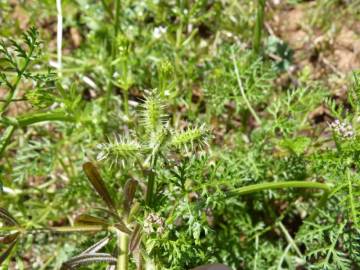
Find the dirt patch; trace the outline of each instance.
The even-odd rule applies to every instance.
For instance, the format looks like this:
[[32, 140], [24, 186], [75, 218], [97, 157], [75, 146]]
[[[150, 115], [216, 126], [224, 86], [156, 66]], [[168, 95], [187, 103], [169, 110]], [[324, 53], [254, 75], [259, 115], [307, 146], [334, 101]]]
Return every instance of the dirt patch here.
[[333, 77], [344, 78], [355, 70], [360, 69], [360, 23], [354, 22], [350, 22], [348, 18], [344, 18], [344, 23], [335, 22], [330, 29], [325, 31], [310, 25], [312, 10], [317, 1], [310, 1], [295, 6], [285, 5], [278, 5], [270, 7], [273, 15], [271, 20], [268, 25], [275, 35], [287, 43], [294, 52], [293, 63], [295, 67], [294, 72], [301, 71], [304, 67], [310, 68], [312, 79], [320, 79], [326, 82], [333, 81]]

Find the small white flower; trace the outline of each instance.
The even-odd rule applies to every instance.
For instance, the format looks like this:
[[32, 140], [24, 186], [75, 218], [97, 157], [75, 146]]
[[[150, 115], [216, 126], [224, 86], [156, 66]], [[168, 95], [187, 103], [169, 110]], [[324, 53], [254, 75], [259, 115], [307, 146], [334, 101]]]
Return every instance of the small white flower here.
[[329, 124], [329, 125], [338, 136], [344, 139], [352, 139], [355, 135], [352, 125], [346, 122], [340, 122], [337, 118], [335, 121]]
[[153, 32], [153, 36], [155, 39], [159, 39], [161, 36], [167, 32], [167, 28], [162, 26], [161, 26], [154, 28]]

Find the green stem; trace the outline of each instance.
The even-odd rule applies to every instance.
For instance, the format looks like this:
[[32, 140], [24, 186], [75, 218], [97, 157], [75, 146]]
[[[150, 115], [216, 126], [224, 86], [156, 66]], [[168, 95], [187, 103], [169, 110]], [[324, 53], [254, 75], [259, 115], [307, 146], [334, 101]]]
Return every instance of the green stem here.
[[[25, 101], [28, 99], [24, 98], [21, 98], [17, 99], [13, 99], [9, 101], [11, 102], [18, 102]], [[7, 102], [7, 100], [1, 99], [0, 98], [0, 102]]]
[[312, 222], [317, 216], [319, 212], [318, 210], [323, 208], [325, 205], [329, 197], [329, 191], [326, 191], [322, 196], [319, 201], [316, 207], [315, 206], [315, 211], [312, 212], [312, 213], [307, 220], [308, 222]]
[[232, 56], [233, 64], [237, 80], [240, 91], [243, 98], [249, 110], [255, 119], [258, 124], [261, 125], [262, 122], [248, 100], [246, 95], [245, 92], [240, 75], [236, 61], [234, 52], [232, 49]]
[[117, 234], [118, 240], [118, 244], [119, 254], [117, 260], [117, 270], [128, 270], [128, 266], [129, 258], [128, 256], [129, 252], [128, 248], [129, 244], [129, 235], [120, 231], [118, 231]]
[[[111, 62], [115, 61], [117, 49], [117, 38], [119, 30], [120, 14], [120, 0], [116, 0], [115, 5], [115, 13], [114, 30], [114, 34], [112, 42], [111, 53]], [[114, 72], [115, 70], [115, 66], [111, 64], [110, 67], [109, 75], [110, 77], [108, 82], [106, 95], [105, 100], [105, 112], [107, 112], [109, 108], [109, 105], [113, 89], [113, 85], [112, 81]]]
[[79, 225], [77, 226], [59, 226], [44, 228], [37, 228], [31, 229], [16, 227], [1, 227], [0, 230], [2, 232], [18, 231], [24, 234], [42, 233], [51, 232], [67, 233], [86, 232], [92, 232], [109, 231], [113, 229], [112, 227], [109, 227], [97, 225]]
[[151, 206], [153, 200], [155, 181], [156, 172], [155, 174], [155, 168], [157, 161], [157, 153], [155, 153], [153, 159], [150, 172], [148, 176], [148, 182], [147, 186], [145, 202], [147, 206]]
[[[89, 68], [88, 65], [82, 65], [84, 66], [80, 66], [69, 68], [65, 68], [62, 70], [64, 74], [65, 73], [75, 73], [83, 71]], [[32, 73], [36, 75], [43, 74], [47, 74], [48, 72], [48, 70], [28, 70]], [[14, 76], [18, 74], [15, 72], [9, 71], [5, 71], [4, 74], [6, 74], [8, 76]], [[91, 63], [91, 65], [97, 65], [97, 63]]]
[[16, 128], [15, 126], [8, 126], [5, 130], [0, 140], [0, 156], [1, 158], [3, 154], [5, 150], [5, 149], [10, 142], [11, 137], [14, 132]]
[[129, 105], [128, 98], [129, 94], [128, 93], [128, 89], [124, 89], [124, 112], [126, 116], [129, 116]]
[[256, 54], [259, 54], [261, 46], [261, 39], [263, 26], [264, 22], [264, 18], [265, 4], [266, 0], [258, 0], [258, 5], [256, 23], [255, 28], [253, 45], [253, 49]]
[[17, 119], [17, 122], [20, 127], [24, 127], [33, 124], [41, 122], [50, 121], [58, 121], [69, 122], [73, 122], [75, 121], [74, 117], [69, 116], [67, 115], [63, 112], [52, 112], [50, 113], [46, 112], [44, 113], [40, 113], [29, 115], [24, 116]]
[[355, 224], [355, 228], [358, 228], [357, 216], [356, 205], [355, 207], [354, 197], [354, 195], [356, 199], [356, 195], [353, 192], [351, 178], [351, 174], [350, 169], [347, 169], [348, 190], [349, 204], [351, 210], [351, 214], [352, 220], [354, 223]]
[[286, 188], [306, 188], [323, 189], [327, 194], [330, 190], [330, 188], [325, 184], [316, 182], [298, 181], [288, 181], [284, 182], [278, 182], [262, 183], [258, 184], [250, 185], [232, 190], [231, 193], [232, 196], [243, 195], [252, 193], [265, 190], [279, 189]]
[[6, 110], [14, 96], [16, 96], [18, 86], [24, 73], [26, 70], [30, 62], [30, 60], [34, 51], [34, 47], [32, 47], [29, 53], [29, 55], [26, 59], [24, 65], [18, 74], [15, 82], [12, 86], [10, 90], [11, 90], [9, 94], [7, 95], [6, 100], [6, 101], [1, 108], [1, 110], [0, 110], [2, 113]]
[[288, 231], [285, 227], [281, 221], [279, 221], [278, 225], [284, 234], [288, 242], [293, 248], [299, 257], [302, 258], [303, 256], [303, 255], [300, 250], [296, 244], [294, 240], [291, 236]]
[[106, 0], [101, 0], [101, 2], [105, 11], [107, 12], [111, 19], [113, 19], [114, 16], [110, 7], [105, 1]]
[[151, 172], [149, 174], [147, 188], [146, 193], [146, 197], [145, 201], [147, 206], [151, 206], [153, 194], [154, 193], [155, 177], [155, 173], [152, 169]]
[[19, 117], [13, 121], [4, 121], [8, 126], [5, 130], [0, 140], [0, 157], [2, 156], [5, 150], [5, 149], [9, 143], [12, 136], [17, 127], [24, 127], [33, 124], [46, 121], [57, 121], [70, 122], [74, 122], [75, 120], [73, 117], [65, 115], [64, 112], [53, 112], [51, 113], [40, 113]]

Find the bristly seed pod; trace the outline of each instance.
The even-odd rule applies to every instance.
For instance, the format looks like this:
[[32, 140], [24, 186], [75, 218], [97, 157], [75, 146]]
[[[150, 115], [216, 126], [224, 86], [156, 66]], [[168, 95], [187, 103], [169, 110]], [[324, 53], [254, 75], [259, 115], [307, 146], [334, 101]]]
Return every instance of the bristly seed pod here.
[[162, 126], [165, 121], [166, 114], [164, 114], [163, 109], [164, 111], [164, 106], [161, 101], [160, 97], [156, 95], [153, 95], [146, 98], [142, 106], [141, 124], [145, 127], [145, 129], [151, 132], [158, 130], [158, 128]]
[[54, 103], [54, 97], [49, 91], [42, 88], [36, 88], [35, 90], [29, 91], [25, 94], [25, 96], [28, 101], [32, 106], [42, 109], [46, 108], [50, 106]]
[[189, 149], [193, 149], [195, 145], [202, 147], [208, 144], [207, 141], [209, 136], [209, 132], [205, 127], [205, 125], [201, 125], [200, 127], [196, 127], [188, 128], [187, 130], [179, 132], [174, 132], [172, 139], [170, 144], [174, 147], [180, 149], [184, 148], [187, 153]]
[[109, 141], [109, 143], [104, 143], [97, 146], [101, 151], [97, 156], [97, 161], [105, 160], [109, 160], [113, 164], [120, 164], [124, 166], [126, 161], [132, 160], [136, 158], [140, 153], [141, 145], [136, 142], [131, 140], [128, 138], [119, 138], [115, 137], [114, 141]]

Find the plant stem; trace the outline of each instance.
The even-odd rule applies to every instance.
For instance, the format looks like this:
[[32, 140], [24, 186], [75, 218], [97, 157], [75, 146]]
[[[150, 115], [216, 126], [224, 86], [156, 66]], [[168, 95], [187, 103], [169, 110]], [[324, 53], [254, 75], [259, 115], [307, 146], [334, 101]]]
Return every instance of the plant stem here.
[[155, 182], [155, 177], [156, 173], [155, 172], [155, 168], [157, 160], [157, 155], [155, 152], [152, 164], [151, 169], [148, 176], [148, 182], [146, 191], [146, 195], [145, 202], [147, 206], [151, 206], [153, 198]]
[[1, 158], [3, 154], [5, 150], [10, 141], [10, 139], [16, 128], [15, 126], [8, 126], [5, 130], [0, 140], [0, 156]]
[[356, 199], [356, 195], [353, 192], [351, 178], [351, 174], [350, 169], [347, 169], [348, 190], [349, 201], [349, 205], [351, 210], [351, 216], [353, 223], [354, 221], [355, 227], [356, 228], [358, 228], [358, 224], [359, 225], [357, 221], [358, 221], [357, 216], [356, 205], [355, 207], [354, 196]]
[[231, 193], [232, 196], [249, 194], [252, 193], [265, 190], [279, 189], [286, 188], [306, 188], [323, 189], [327, 194], [330, 190], [330, 188], [325, 184], [316, 182], [298, 181], [283, 181], [285, 182], [280, 182], [262, 183], [258, 184], [250, 185], [232, 190]]
[[243, 98], [249, 110], [255, 119], [258, 124], [261, 125], [261, 123], [262, 123], [260, 119], [253, 108], [252, 107], [245, 93], [245, 92], [241, 79], [236, 61], [234, 52], [232, 49], [232, 56], [233, 64], [237, 80], [240, 91]]
[[330, 194], [328, 191], [323, 194], [315, 208], [315, 212], [314, 210], [312, 214], [311, 214], [307, 220], [309, 222], [313, 222], [316, 217], [318, 213], [318, 210], [322, 208], [323, 208], [327, 201], [329, 197], [329, 193]]
[[111, 19], [113, 19], [114, 16], [110, 7], [106, 4], [105, 0], [101, 0], [101, 2], [103, 6], [105, 11], [107, 12]]
[[75, 226], [58, 226], [43, 228], [23, 228], [15, 226], [7, 227], [0, 227], [0, 232], [4, 232], [17, 231], [23, 233], [27, 233], [29, 234], [43, 232], [43, 233], [50, 232], [62, 232], [66, 233], [87, 232], [93, 232], [106, 231], [110, 231], [114, 229], [113, 227], [109, 227], [97, 225], [79, 225]]
[[279, 221], [278, 224], [280, 228], [284, 234], [288, 242], [293, 248], [299, 257], [302, 258], [303, 256], [303, 255], [296, 244], [294, 240], [291, 236], [288, 231], [285, 227], [281, 221]]
[[[24, 98], [21, 98], [17, 99], [13, 99], [9, 101], [11, 102], [18, 102], [25, 101], [28, 99]], [[0, 98], [0, 102], [7, 102], [7, 100], [1, 99]]]
[[[117, 48], [117, 38], [119, 30], [120, 14], [120, 0], [116, 0], [115, 5], [115, 13], [114, 30], [114, 34], [112, 42], [111, 51], [111, 59], [110, 63], [111, 63], [115, 60], [116, 56]], [[106, 95], [105, 100], [105, 112], [107, 112], [109, 108], [109, 105], [113, 89], [113, 84], [112, 82], [113, 76], [115, 69], [114, 65], [110, 64], [110, 68], [109, 75], [110, 77], [108, 82]]]
[[151, 172], [149, 174], [147, 188], [146, 193], [146, 197], [145, 201], [147, 206], [150, 206], [152, 202], [153, 193], [154, 191], [155, 178], [155, 174], [152, 169]]
[[119, 254], [117, 260], [117, 270], [128, 270], [128, 263], [129, 259], [128, 257], [129, 249], [128, 251], [129, 239], [129, 235], [120, 231], [117, 231], [118, 243]]
[[62, 75], [62, 43], [63, 25], [62, 8], [62, 4], [61, 0], [56, 0], [57, 14], [57, 63], [58, 75], [61, 79]]
[[40, 113], [29, 115], [24, 116], [17, 119], [18, 124], [20, 127], [24, 127], [33, 124], [46, 121], [58, 121], [69, 122], [73, 122], [75, 121], [74, 117], [66, 115], [64, 112], [52, 112], [50, 113], [46, 112], [44, 113]]
[[24, 127], [33, 124], [46, 121], [54, 121], [73, 122], [76, 120], [72, 117], [64, 114], [64, 112], [53, 112], [51, 113], [40, 113], [29, 115], [17, 118], [15, 121], [10, 121], [6, 122], [6, 125], [8, 125], [0, 139], [0, 157], [2, 156], [4, 151], [6, 147], [9, 143], [12, 135], [18, 126], [19, 127]]
[[6, 100], [0, 110], [1, 113], [4, 113], [7, 108], [11, 102], [11, 101], [15, 95], [16, 96], [18, 86], [22, 77], [28, 66], [30, 62], [30, 60], [34, 51], [34, 47], [33, 46], [30, 50], [28, 59], [27, 57], [24, 64], [24, 65], [18, 74], [15, 82], [12, 86], [10, 90], [10, 93], [6, 96], [5, 100]]
[[128, 98], [129, 94], [128, 93], [128, 89], [124, 89], [123, 94], [124, 92], [124, 112], [126, 116], [129, 116], [129, 105]]
[[258, 0], [257, 16], [256, 21], [254, 36], [253, 45], [253, 49], [256, 54], [258, 54], [260, 53], [261, 43], [261, 39], [263, 26], [264, 22], [264, 18], [265, 4], [266, 0]]

